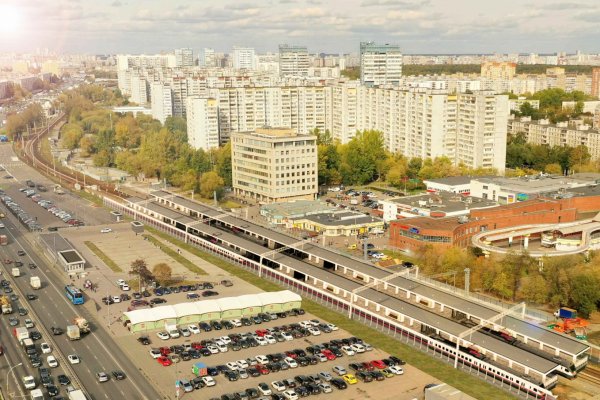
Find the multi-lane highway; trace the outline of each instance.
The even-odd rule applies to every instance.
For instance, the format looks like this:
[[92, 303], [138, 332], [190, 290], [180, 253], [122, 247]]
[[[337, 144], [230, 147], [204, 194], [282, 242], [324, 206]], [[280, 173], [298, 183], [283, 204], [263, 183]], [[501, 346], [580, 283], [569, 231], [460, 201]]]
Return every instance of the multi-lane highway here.
[[[25, 275], [15, 278], [9, 275], [13, 264], [1, 266], [4, 278], [13, 282], [11, 286], [29, 311], [29, 315], [36, 323], [36, 329], [42, 333], [43, 338], [37, 345], [43, 341], [50, 343], [54, 349], [53, 353], [71, 378], [74, 386], [83, 386], [92, 399], [159, 399], [163, 397], [148, 383], [143, 374], [120, 350], [110, 334], [93, 317], [86, 306], [76, 306], [70, 303], [64, 293], [66, 275], [56, 266], [49, 265], [46, 259], [40, 255], [40, 249], [34, 245], [36, 241], [34, 234], [27, 232], [25, 228], [4, 206], [0, 206], [6, 217], [1, 221], [5, 226], [0, 233], [8, 236], [9, 244], [0, 248], [0, 258], [23, 261], [21, 270]], [[6, 350], [5, 355], [0, 358], [0, 382], [5, 382], [10, 368], [20, 363], [24, 365], [13, 368], [14, 374], [8, 374], [9, 382], [2, 385], [17, 396], [23, 396], [25, 390], [20, 382], [23, 375], [39, 376], [12, 335], [12, 329], [8, 324], [8, 316], [4, 315], [0, 324], [0, 339]], [[77, 341], [69, 341], [65, 335], [53, 336], [48, 332], [52, 326], [59, 326], [64, 330], [74, 317], [80, 315], [91, 321], [92, 333]], [[0, 158], [0, 163], [4, 163], [8, 173], [38, 181], [42, 179], [35, 171], [24, 165], [19, 166], [18, 171], [11, 171], [10, 160]], [[18, 204], [33, 203], [18, 192], [19, 181], [7, 179], [2, 185], [6, 191]], [[114, 370], [122, 370], [128, 378], [120, 381], [112, 379], [105, 383], [97, 382], [96, 373], [102, 371], [109, 373]], [[29, 284], [29, 277], [35, 274], [42, 279], [43, 288], [34, 292], [40, 297], [36, 300], [26, 301], [25, 294], [34, 293]], [[29, 207], [28, 213], [34, 216], [39, 213], [39, 221], [43, 222], [42, 217], [47, 218], [47, 212], [40, 207]], [[66, 359], [68, 354], [78, 354], [82, 363], [70, 366]], [[29, 263], [37, 264], [38, 268], [34, 269], [27, 268]], [[18, 256], [19, 249], [25, 251], [26, 256]], [[19, 317], [21, 327], [25, 317]], [[58, 373], [52, 370], [55, 381]], [[61, 394], [66, 395], [64, 387]], [[1, 152], [7, 154], [6, 148]]]

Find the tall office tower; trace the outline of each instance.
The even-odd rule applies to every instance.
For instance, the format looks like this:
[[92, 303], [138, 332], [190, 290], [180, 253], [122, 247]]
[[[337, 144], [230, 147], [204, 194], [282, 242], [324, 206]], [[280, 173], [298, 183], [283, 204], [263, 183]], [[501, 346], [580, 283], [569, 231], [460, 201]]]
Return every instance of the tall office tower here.
[[489, 61], [481, 64], [481, 76], [485, 78], [492, 79], [512, 79], [515, 75], [516, 68], [516, 64], [511, 62], [497, 62]]
[[175, 52], [176, 63], [176, 67], [190, 67], [194, 66], [193, 50], [190, 48], [182, 48], [180, 49], [176, 49]]
[[600, 97], [600, 68], [593, 68], [592, 71], [591, 93], [592, 96], [596, 97]]
[[476, 168], [480, 167], [487, 168], [496, 168], [499, 172], [503, 172], [505, 168], [506, 154], [507, 125], [509, 111], [508, 96], [502, 95], [496, 95], [491, 91], [479, 91], [471, 94], [461, 93], [457, 94], [456, 131], [456, 164], [462, 163], [469, 167]]
[[280, 76], [308, 76], [309, 60], [307, 46], [300, 46], [283, 44], [279, 46], [279, 70]]
[[294, 130], [281, 128], [269, 129], [260, 128], [249, 132], [237, 132], [232, 135], [231, 143], [232, 159], [232, 176], [234, 193], [238, 196], [251, 198], [259, 201], [274, 202], [301, 199], [313, 200], [318, 192], [318, 182], [317, 137], [310, 135], [299, 135]]
[[173, 115], [173, 109], [171, 89], [170, 84], [166, 83], [154, 82], [151, 87], [151, 101], [152, 117], [164, 124], [166, 118]]
[[360, 49], [361, 83], [368, 86], [393, 85], [398, 85], [402, 76], [402, 54], [399, 46], [390, 44], [377, 44], [373, 42], [360, 42]]
[[204, 98], [197, 96], [187, 97], [187, 127], [188, 141], [191, 146], [196, 149], [201, 149], [208, 150], [219, 146], [218, 113], [218, 103], [216, 99], [210, 98]]
[[210, 48], [205, 48], [201, 51], [199, 61], [200, 66], [206, 67], [209, 68], [214, 67], [216, 66], [216, 62], [214, 49]]
[[253, 48], [233, 47], [233, 66], [235, 69], [239, 69], [256, 70], [256, 60], [255, 49]]

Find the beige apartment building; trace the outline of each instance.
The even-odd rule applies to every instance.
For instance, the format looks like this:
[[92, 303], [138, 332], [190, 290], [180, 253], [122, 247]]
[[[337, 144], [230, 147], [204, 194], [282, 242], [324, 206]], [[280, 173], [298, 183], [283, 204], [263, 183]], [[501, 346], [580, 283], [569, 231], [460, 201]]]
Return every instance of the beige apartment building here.
[[318, 183], [317, 136], [297, 134], [295, 130], [284, 128], [260, 128], [253, 131], [232, 133], [231, 138], [233, 189], [237, 196], [265, 203], [278, 202], [302, 199], [307, 200], [314, 200], [318, 191]]
[[511, 79], [515, 76], [516, 68], [516, 64], [511, 62], [497, 62], [489, 61], [481, 64], [481, 76], [485, 78], [492, 79]]

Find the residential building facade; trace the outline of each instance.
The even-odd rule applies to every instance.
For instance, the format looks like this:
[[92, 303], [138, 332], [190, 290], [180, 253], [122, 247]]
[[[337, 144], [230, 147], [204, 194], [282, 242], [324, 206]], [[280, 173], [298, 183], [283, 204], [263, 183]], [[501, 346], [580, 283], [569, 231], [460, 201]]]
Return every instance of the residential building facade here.
[[175, 52], [176, 67], [191, 67], [195, 65], [193, 54], [193, 50], [190, 48], [182, 48], [180, 49], [176, 49]]
[[283, 45], [279, 45], [279, 72], [280, 76], [308, 76], [309, 60], [307, 46], [302, 46], [282, 44]]
[[399, 46], [391, 44], [377, 44], [373, 42], [360, 42], [360, 49], [361, 84], [369, 86], [394, 85], [399, 85], [402, 75], [402, 54]]
[[219, 139], [218, 118], [218, 104], [215, 98], [204, 98], [197, 96], [187, 97], [187, 127], [188, 143], [194, 148], [208, 150], [218, 147], [220, 143]]
[[239, 69], [256, 70], [256, 58], [255, 49], [253, 48], [233, 47], [233, 66], [235, 69]]
[[152, 116], [163, 124], [167, 118], [173, 115], [173, 108], [171, 90], [170, 84], [156, 82], [151, 85], [151, 100]]

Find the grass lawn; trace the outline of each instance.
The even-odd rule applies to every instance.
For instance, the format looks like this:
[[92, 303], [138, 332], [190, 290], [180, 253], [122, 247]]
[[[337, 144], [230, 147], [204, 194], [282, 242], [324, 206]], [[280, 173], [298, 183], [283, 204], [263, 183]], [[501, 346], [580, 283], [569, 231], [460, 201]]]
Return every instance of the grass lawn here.
[[89, 241], [85, 241], [84, 244], [97, 256], [113, 271], [116, 272], [123, 272], [123, 271], [118, 265], [93, 243]]
[[[201, 275], [208, 275], [205, 271], [197, 266], [192, 262], [183, 256], [167, 246], [165, 246], [157, 239], [154, 236], [147, 234], [142, 235], [149, 241], [157, 246], [166, 254], [182, 265], [191, 272]], [[184, 247], [177, 244], [179, 247], [184, 248]], [[155, 231], [154, 233], [159, 233]]]
[[[396, 355], [403, 359], [408, 363], [430, 375], [476, 398], [484, 400], [502, 400], [516, 398], [496, 387], [468, 374], [456, 370], [447, 364], [419, 351], [412, 347], [385, 335], [356, 321], [350, 320], [344, 315], [304, 298], [302, 303], [305, 310], [346, 330], [355, 336], [361, 337], [370, 344], [391, 354]], [[280, 286], [270, 281], [265, 280], [252, 273], [234, 265], [220, 258], [204, 252], [197, 248], [169, 236], [150, 227], [146, 227], [147, 230], [166, 240], [247, 282], [265, 291], [272, 291], [283, 290]]]

